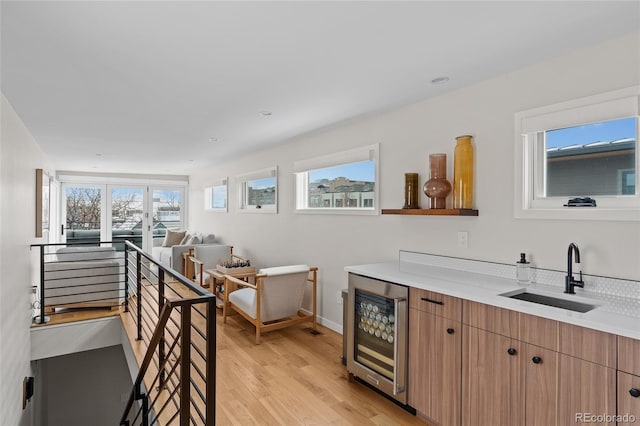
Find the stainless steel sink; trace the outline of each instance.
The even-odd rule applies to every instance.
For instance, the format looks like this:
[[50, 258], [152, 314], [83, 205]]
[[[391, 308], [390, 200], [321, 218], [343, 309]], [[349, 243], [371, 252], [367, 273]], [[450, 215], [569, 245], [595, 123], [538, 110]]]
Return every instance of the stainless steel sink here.
[[514, 299], [521, 300], [544, 305], [573, 311], [583, 313], [588, 312], [596, 308], [599, 305], [597, 305], [559, 298], [536, 293], [529, 292], [525, 290], [518, 290], [517, 292], [513, 292], [501, 294], [501, 296], [508, 297]]

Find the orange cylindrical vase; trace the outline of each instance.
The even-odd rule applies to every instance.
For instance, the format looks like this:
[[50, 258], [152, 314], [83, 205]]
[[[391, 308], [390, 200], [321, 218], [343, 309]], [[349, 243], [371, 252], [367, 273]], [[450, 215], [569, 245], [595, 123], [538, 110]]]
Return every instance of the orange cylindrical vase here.
[[472, 143], [472, 136], [468, 135], [456, 137], [457, 143], [454, 152], [454, 171], [453, 186], [454, 208], [459, 209], [473, 209], [474, 165], [474, 151]]

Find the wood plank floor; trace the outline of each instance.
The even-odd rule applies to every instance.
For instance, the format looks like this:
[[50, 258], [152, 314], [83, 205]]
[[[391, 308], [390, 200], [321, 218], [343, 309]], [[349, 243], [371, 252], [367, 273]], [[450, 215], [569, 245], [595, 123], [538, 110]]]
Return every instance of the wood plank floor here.
[[124, 312], [124, 307], [118, 307], [116, 308], [94, 308], [72, 309], [66, 309], [58, 310], [54, 313], [47, 313], [46, 316], [49, 317], [49, 321], [44, 324], [39, 324], [35, 322], [32, 323], [32, 327], [41, 327], [45, 326], [80, 321], [103, 318], [120, 315], [120, 313]]
[[426, 425], [422, 421], [360, 383], [348, 381], [346, 369], [341, 363], [342, 347], [342, 336], [324, 327], [319, 327], [321, 334], [313, 335], [310, 328], [304, 325], [264, 334], [261, 345], [254, 345], [254, 328], [240, 316], [235, 314], [224, 326], [219, 320], [217, 346], [217, 425], [305, 425], [309, 424], [328, 425]]
[[[341, 364], [342, 336], [329, 329], [319, 326], [320, 334], [314, 335], [307, 324], [263, 334], [261, 345], [254, 345], [255, 332], [253, 326], [239, 315], [229, 316], [227, 324], [222, 324], [221, 311], [217, 312], [217, 370], [216, 425], [427, 425], [422, 421], [358, 382], [349, 382], [346, 367]], [[147, 344], [133, 340], [135, 326], [128, 313], [116, 310], [103, 309], [70, 311], [52, 315], [51, 324], [115, 315], [120, 312], [136, 357], [142, 360]]]
[[[218, 311], [217, 332], [217, 362], [216, 425], [422, 425], [426, 424], [385, 398], [357, 382], [349, 382], [346, 369], [341, 362], [343, 336], [319, 325], [320, 334], [314, 336], [307, 324], [264, 334], [261, 345], [254, 345], [254, 327], [237, 314], [230, 317], [225, 325]], [[141, 359], [144, 349], [144, 344], [133, 341], [134, 351]], [[125, 328], [134, 327], [127, 314], [122, 314]]]

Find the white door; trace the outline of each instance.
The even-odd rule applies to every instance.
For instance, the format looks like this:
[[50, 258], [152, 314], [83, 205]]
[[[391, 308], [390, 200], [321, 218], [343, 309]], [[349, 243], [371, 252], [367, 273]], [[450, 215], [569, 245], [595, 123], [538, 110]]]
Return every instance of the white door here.
[[120, 186], [112, 185], [108, 185], [107, 190], [109, 198], [108, 203], [110, 207], [107, 217], [108, 240], [113, 241], [117, 251], [124, 251], [124, 241], [128, 240], [144, 250], [147, 236], [146, 232], [148, 221], [145, 215], [145, 196], [147, 191], [145, 186], [125, 185]]
[[167, 230], [181, 230], [185, 229], [186, 217], [185, 187], [168, 186], [164, 187], [157, 186], [149, 188], [149, 210], [150, 222], [147, 228], [151, 245], [147, 250], [151, 253], [151, 247], [161, 245]]
[[64, 183], [61, 186], [61, 221], [58, 238], [60, 242], [73, 243], [96, 243], [107, 240], [106, 217], [105, 185]]

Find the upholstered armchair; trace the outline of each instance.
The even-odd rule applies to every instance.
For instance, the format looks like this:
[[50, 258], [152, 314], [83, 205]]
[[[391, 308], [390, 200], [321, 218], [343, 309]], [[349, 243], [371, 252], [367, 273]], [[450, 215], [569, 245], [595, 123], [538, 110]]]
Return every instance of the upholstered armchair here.
[[[230, 276], [225, 274], [225, 299], [223, 307], [223, 320], [225, 324], [230, 308], [237, 312], [255, 326], [255, 343], [259, 345], [261, 333], [267, 332], [306, 322], [311, 322], [314, 330], [316, 330], [316, 308], [317, 274], [318, 268], [305, 265], [293, 265], [261, 269], [255, 276], [254, 284]], [[311, 315], [301, 309], [306, 287], [311, 287], [312, 295], [312, 310]]]
[[215, 269], [217, 264], [222, 264], [226, 262], [246, 261], [246, 258], [233, 254], [233, 246], [225, 245], [202, 245], [200, 246], [195, 246], [193, 250], [193, 256], [189, 256], [189, 261], [193, 263], [194, 281], [203, 287], [208, 287], [210, 280], [209, 274], [205, 271]]

